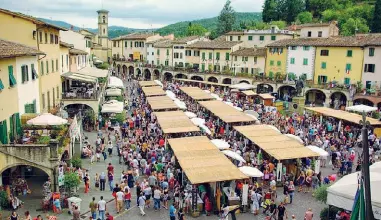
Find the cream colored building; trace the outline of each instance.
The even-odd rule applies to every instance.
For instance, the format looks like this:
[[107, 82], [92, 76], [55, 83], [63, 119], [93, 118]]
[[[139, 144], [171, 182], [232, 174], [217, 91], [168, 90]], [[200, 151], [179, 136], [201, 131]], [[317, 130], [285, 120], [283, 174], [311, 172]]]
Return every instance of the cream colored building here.
[[70, 64], [69, 50], [74, 47], [74, 45], [64, 42], [60, 41], [60, 46], [61, 62], [61, 66], [59, 67], [61, 75], [65, 73], [69, 72]]
[[189, 36], [183, 38], [177, 39], [172, 42], [173, 46], [173, 62], [175, 67], [188, 67], [189, 63], [186, 62], [186, 57], [194, 55], [191, 50], [186, 49], [186, 46], [195, 43], [199, 41], [211, 41], [203, 37], [195, 36]]
[[249, 73], [254, 74], [263, 73], [265, 68], [266, 56], [266, 48], [242, 48], [238, 50], [231, 53], [231, 66], [236, 73]]
[[312, 23], [297, 25], [291, 25], [288, 29], [296, 32], [301, 35], [299, 36], [302, 38], [326, 38], [330, 37], [339, 36], [339, 29], [336, 21], [333, 21], [329, 23]]
[[173, 45], [171, 40], [163, 40], [150, 44], [151, 43], [146, 44], [149, 46], [152, 45], [152, 47], [146, 49], [148, 50], [147, 54], [150, 53], [150, 55], [147, 55], [148, 57], [147, 61], [152, 64], [157, 65], [169, 66], [173, 66]]

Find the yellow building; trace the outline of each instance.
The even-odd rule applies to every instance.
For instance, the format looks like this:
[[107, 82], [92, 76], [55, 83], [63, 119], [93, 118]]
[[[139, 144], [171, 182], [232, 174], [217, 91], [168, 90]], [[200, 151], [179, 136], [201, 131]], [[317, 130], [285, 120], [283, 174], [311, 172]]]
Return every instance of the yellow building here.
[[266, 58], [265, 71], [266, 77], [270, 78], [274, 78], [277, 73], [284, 74], [282, 75], [286, 74], [287, 53], [287, 48], [283, 46], [276, 47], [270, 46], [268, 46], [266, 53]]
[[256, 74], [261, 73], [263, 73], [265, 66], [266, 48], [243, 48], [241, 49], [236, 51], [232, 53], [231, 52], [232, 67], [236, 68], [236, 72]]
[[[27, 87], [25, 78], [32, 79], [36, 76], [32, 71], [28, 71], [29, 68], [18, 68], [17, 64], [20, 59], [42, 55], [43, 53], [34, 48], [13, 42], [0, 39], [0, 116], [0, 142], [3, 144], [13, 142], [16, 136], [20, 137], [21, 135], [20, 109], [19, 102], [21, 96], [29, 96], [20, 87]], [[35, 91], [27, 91], [32, 93]]]

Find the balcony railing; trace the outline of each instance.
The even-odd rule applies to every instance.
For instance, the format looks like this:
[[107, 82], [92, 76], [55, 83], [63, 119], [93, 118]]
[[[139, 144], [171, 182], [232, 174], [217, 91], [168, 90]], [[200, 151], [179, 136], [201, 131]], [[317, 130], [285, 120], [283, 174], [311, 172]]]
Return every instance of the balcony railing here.
[[77, 91], [67, 92], [62, 93], [62, 100], [98, 100], [99, 96], [100, 98], [101, 90], [96, 90], [92, 92], [86, 91], [88, 92], [81, 92]]

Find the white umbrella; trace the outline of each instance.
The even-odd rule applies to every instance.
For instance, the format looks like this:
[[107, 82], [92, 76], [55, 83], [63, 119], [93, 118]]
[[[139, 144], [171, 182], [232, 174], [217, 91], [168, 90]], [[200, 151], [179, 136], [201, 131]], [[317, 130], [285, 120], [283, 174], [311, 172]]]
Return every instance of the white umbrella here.
[[232, 102], [225, 101], [224, 103], [233, 107], [234, 106]]
[[186, 104], [178, 99], [175, 99], [174, 102], [180, 109], [187, 109]]
[[268, 125], [270, 128], [280, 133], [279, 128], [278, 130], [275, 126], [271, 125]]
[[27, 121], [27, 124], [30, 125], [38, 125], [42, 126], [49, 125], [60, 125], [67, 124], [68, 121], [67, 120], [57, 116], [53, 115], [50, 113], [44, 113], [34, 118]]
[[199, 118], [195, 117], [197, 118], [192, 118], [191, 120], [193, 124], [197, 126], [201, 126], [201, 125], [205, 124], [205, 119]]
[[256, 168], [247, 166], [241, 166], [243, 167], [239, 167], [239, 170], [247, 176], [252, 177], [263, 177], [264, 175], [261, 171]]
[[370, 171], [375, 172], [381, 173], [381, 162], [377, 162], [373, 164], [370, 166]]
[[222, 153], [223, 153], [227, 156], [236, 160], [240, 161], [244, 163], [246, 163], [246, 162], [243, 157], [242, 157], [238, 154], [237, 153], [230, 150], [223, 150]]
[[221, 139], [215, 139], [211, 140], [211, 141], [218, 149], [223, 150], [229, 149], [230, 147], [229, 143], [228, 143], [225, 141]]
[[188, 118], [195, 118], [198, 116], [196, 114], [192, 112], [186, 111], [187, 112], [183, 112], [187, 115]]
[[324, 157], [328, 157], [329, 155], [329, 153], [321, 148], [316, 146], [310, 145], [308, 146], [306, 146], [306, 147], [315, 152], [319, 154], [320, 156]]
[[173, 100], [176, 100], [177, 99], [175, 94], [171, 91], [170, 90], [166, 90], [166, 95]]
[[230, 88], [242, 90], [245, 90], [254, 89], [255, 87], [256, 86], [245, 83], [238, 83], [240, 84], [231, 85]]
[[236, 110], [241, 111], [243, 111], [243, 109], [236, 106], [233, 106]]
[[255, 116], [250, 114], [245, 114], [248, 116], [254, 119], [256, 120], [254, 121], [258, 121], [258, 120]]
[[215, 98], [217, 100], [222, 101], [223, 99], [219, 97], [220, 96], [214, 93], [211, 93], [211, 96]]
[[157, 80], [154, 80], [155, 83], [160, 86], [163, 87], [163, 83], [162, 85], [161, 81]]
[[353, 111], [362, 113], [363, 112], [367, 112], [376, 111], [377, 109], [377, 107], [371, 107], [366, 105], [360, 104], [362, 105], [356, 105], [348, 107], [346, 107], [346, 110], [349, 111]]
[[256, 117], [257, 119], [259, 116], [259, 115], [256, 111], [252, 110], [248, 110], [244, 111], [244, 113], [252, 115]]
[[211, 131], [210, 130], [206, 125], [202, 124], [198, 126], [208, 134], [211, 135]]
[[299, 137], [295, 135], [291, 134], [287, 134], [285, 135], [296, 140], [303, 144], [304, 143], [302, 139]]
[[102, 105], [102, 109], [101, 112], [104, 113], [122, 113], [124, 108], [124, 103], [116, 100], [111, 100], [107, 102], [106, 102]]
[[212, 93], [208, 90], [202, 90], [207, 93]]

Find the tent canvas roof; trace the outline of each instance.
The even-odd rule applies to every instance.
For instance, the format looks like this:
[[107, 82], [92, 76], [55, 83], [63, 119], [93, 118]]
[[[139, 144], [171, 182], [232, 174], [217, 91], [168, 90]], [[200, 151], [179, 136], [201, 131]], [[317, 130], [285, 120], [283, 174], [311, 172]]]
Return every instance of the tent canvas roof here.
[[158, 84], [154, 81], [139, 81], [140, 88], [141, 87], [145, 87], [158, 86]]
[[275, 97], [270, 94], [258, 94], [258, 96], [259, 96], [263, 99], [275, 99]]
[[[319, 113], [326, 116], [332, 117], [346, 121], [359, 125], [360, 120], [362, 120], [362, 116], [358, 114], [345, 111], [337, 110], [325, 107], [306, 107], [305, 109], [315, 112]], [[381, 125], [381, 121], [368, 117], [367, 116], [367, 121], [369, 121], [371, 125]]]
[[156, 116], [159, 124], [164, 134], [181, 133], [189, 132], [200, 131], [200, 129], [192, 123], [192, 121], [188, 118], [184, 112], [180, 111], [167, 111], [165, 112], [156, 112], [154, 113]]
[[206, 136], [197, 136], [195, 137], [187, 137], [183, 138], [169, 139], [168, 142], [178, 160], [181, 167], [192, 184], [196, 184], [205, 183], [249, 178], [241, 172], [227, 157], [222, 154]]
[[175, 81], [185, 82], [200, 83], [210, 85], [219, 86], [228, 87], [231, 85], [229, 84], [224, 84], [211, 82], [205, 81], [192, 80], [188, 79], [182, 79], [174, 78]]
[[229, 105], [221, 101], [202, 101], [198, 103], [207, 109], [222, 120], [223, 121], [227, 123], [244, 122], [254, 122], [255, 120], [251, 117]]
[[215, 100], [215, 98], [209, 93], [207, 93], [203, 90], [198, 87], [180, 87], [180, 90], [187, 94], [188, 96], [197, 101], [202, 100]]
[[237, 131], [260, 147], [260, 148], [273, 157], [278, 160], [292, 159], [299, 158], [311, 157], [320, 156], [316, 153], [307, 148], [294, 139], [291, 138], [276, 131], [268, 125], [249, 125], [247, 126], [234, 126], [233, 128]]
[[249, 90], [242, 91], [243, 94], [247, 96], [252, 96], [257, 95], [254, 91], [250, 90]]
[[108, 87], [124, 88], [124, 85], [122, 80], [116, 77], [112, 76], [109, 77]]
[[85, 67], [77, 71], [77, 73], [90, 76], [95, 77], [107, 77], [108, 74], [108, 70], [104, 70], [93, 67]]
[[154, 97], [148, 97], [147, 100], [153, 111], [161, 110], [172, 109], [178, 110], [179, 109], [177, 105], [174, 103], [172, 99], [171, 99], [167, 96], [156, 96]]
[[152, 86], [150, 87], [142, 87], [142, 89], [146, 97], [155, 96], [165, 96], [166, 94], [166, 92], [159, 86]]
[[77, 80], [79, 81], [95, 83], [97, 82], [97, 78], [96, 77], [80, 74], [78, 73], [68, 72], [61, 75], [66, 78], [68, 78], [73, 80]]

